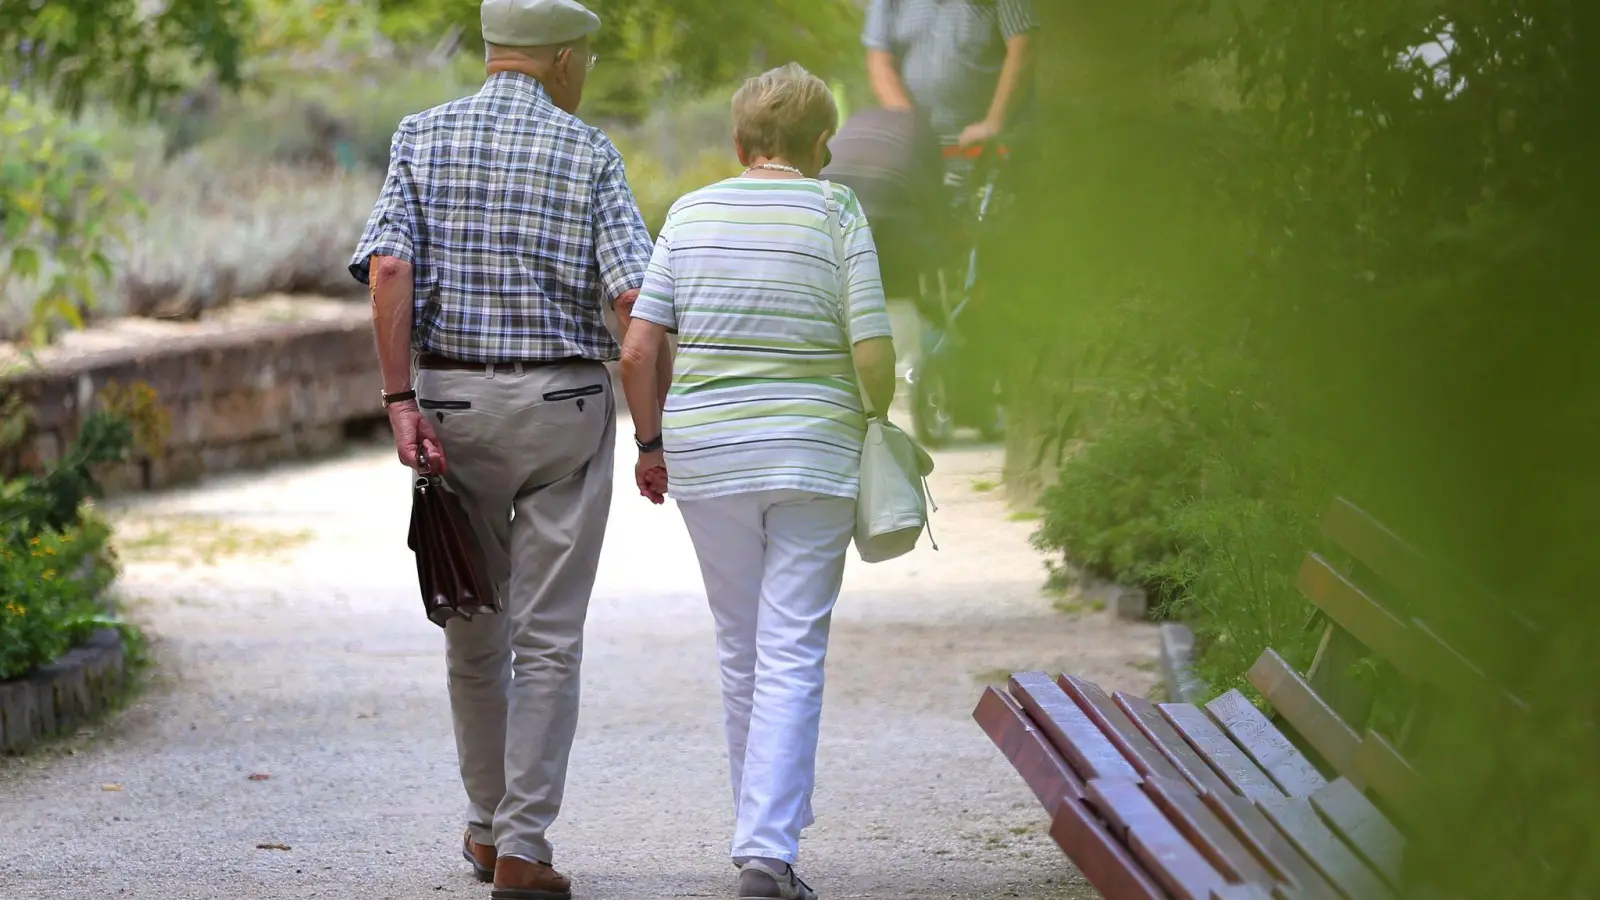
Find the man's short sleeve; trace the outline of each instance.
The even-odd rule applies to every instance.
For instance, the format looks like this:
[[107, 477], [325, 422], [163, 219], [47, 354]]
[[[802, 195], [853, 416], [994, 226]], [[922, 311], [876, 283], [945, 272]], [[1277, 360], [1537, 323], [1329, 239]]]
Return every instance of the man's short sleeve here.
[[410, 199], [415, 196], [414, 186], [411, 182], [412, 142], [409, 119], [402, 121], [392, 138], [388, 172], [379, 198], [370, 216], [349, 266], [352, 277], [364, 284], [370, 284], [370, 261], [373, 256], [386, 256], [409, 262], [413, 262], [413, 240]]
[[671, 255], [669, 228], [664, 226], [648, 265], [643, 286], [632, 310], [632, 317], [660, 325], [675, 333], [679, 329], [675, 305], [675, 286]]
[[651, 255], [651, 241], [636, 200], [627, 181], [624, 163], [620, 154], [607, 143], [607, 156], [598, 174], [593, 201], [593, 216], [597, 257], [601, 287], [605, 294], [604, 300], [609, 304], [624, 294], [641, 287]]
[[997, 6], [1001, 31], [1003, 36], [1007, 41], [1037, 29], [1039, 25], [1032, 0], [998, 0]]
[[893, 37], [891, 5], [892, 0], [870, 0], [866, 13], [863, 35], [863, 43], [868, 49], [889, 52], [893, 51]]

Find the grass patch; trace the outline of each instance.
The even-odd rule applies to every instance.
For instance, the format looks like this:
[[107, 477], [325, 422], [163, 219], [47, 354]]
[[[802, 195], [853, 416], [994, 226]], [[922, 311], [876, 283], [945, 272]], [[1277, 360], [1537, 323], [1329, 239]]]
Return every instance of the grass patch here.
[[987, 686], [1002, 686], [1008, 683], [1014, 670], [1001, 668], [996, 668], [974, 673], [972, 677], [975, 682]]
[[114, 544], [120, 556], [127, 561], [173, 563], [187, 567], [197, 565], [213, 566], [226, 559], [245, 557], [272, 558], [308, 543], [314, 534], [305, 529], [291, 531], [260, 529], [228, 523], [209, 517], [196, 516], [165, 519], [143, 519], [131, 517], [118, 522]]

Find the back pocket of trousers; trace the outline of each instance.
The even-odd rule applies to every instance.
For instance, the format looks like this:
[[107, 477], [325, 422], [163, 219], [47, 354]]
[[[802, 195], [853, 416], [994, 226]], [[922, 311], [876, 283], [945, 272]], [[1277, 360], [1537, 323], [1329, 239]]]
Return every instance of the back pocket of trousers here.
[[587, 397], [602, 394], [605, 389], [604, 384], [596, 384], [583, 387], [558, 390], [544, 393], [541, 398], [548, 402], [559, 402]]

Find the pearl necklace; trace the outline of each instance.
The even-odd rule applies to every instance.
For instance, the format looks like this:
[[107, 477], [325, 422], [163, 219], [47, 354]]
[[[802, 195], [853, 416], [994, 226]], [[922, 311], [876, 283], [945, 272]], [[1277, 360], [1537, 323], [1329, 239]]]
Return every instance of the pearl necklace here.
[[774, 163], [762, 163], [747, 168], [746, 174], [758, 170], [776, 171], [781, 172], [790, 173], [803, 178], [806, 177], [804, 172], [795, 167]]

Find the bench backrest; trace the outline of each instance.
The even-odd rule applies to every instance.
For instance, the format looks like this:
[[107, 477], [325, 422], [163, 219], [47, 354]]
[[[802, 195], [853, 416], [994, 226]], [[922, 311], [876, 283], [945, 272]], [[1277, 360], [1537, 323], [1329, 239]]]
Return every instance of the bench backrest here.
[[1350, 779], [1402, 821], [1418, 815], [1422, 780], [1415, 763], [1452, 744], [1451, 729], [1463, 722], [1454, 709], [1520, 714], [1528, 708], [1519, 693], [1526, 664], [1543, 640], [1538, 627], [1488, 599], [1485, 592], [1466, 578], [1435, 563], [1350, 502], [1340, 498], [1325, 517], [1322, 530], [1343, 557], [1336, 562], [1314, 551], [1305, 555], [1296, 586], [1316, 607], [1323, 632], [1314, 659], [1303, 676], [1269, 648], [1249, 674], [1294, 738], [1334, 770]]

